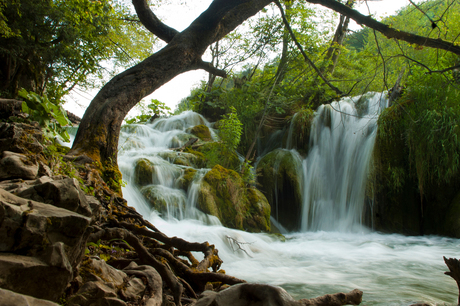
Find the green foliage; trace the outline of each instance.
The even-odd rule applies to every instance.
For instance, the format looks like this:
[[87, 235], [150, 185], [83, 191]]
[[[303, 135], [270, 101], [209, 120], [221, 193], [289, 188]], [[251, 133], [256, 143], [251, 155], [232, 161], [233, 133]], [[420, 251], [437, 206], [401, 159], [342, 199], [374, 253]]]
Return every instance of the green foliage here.
[[156, 117], [165, 116], [171, 115], [171, 110], [165, 103], [160, 101], [156, 99], [151, 99], [151, 101], [147, 106], [144, 101], [139, 102], [135, 107], [142, 113], [132, 118], [124, 120], [128, 124], [141, 123], [145, 123], [150, 121], [152, 117]]
[[67, 117], [66, 111], [59, 105], [50, 102], [46, 96], [40, 96], [33, 92], [27, 92], [24, 88], [19, 91], [20, 96], [25, 99], [22, 105], [22, 112], [29, 114], [31, 120], [37, 121], [43, 129], [45, 135], [49, 138], [59, 136], [66, 142], [70, 142], [70, 136], [64, 126], [71, 124]]
[[236, 150], [238, 146], [242, 132], [242, 125], [237, 115], [235, 107], [230, 107], [231, 112], [225, 115], [223, 119], [219, 123], [219, 136], [223, 143], [225, 150], [229, 152]]
[[[143, 59], [148, 56], [153, 40], [149, 34], [134, 22], [127, 22], [122, 19], [136, 19], [129, 14], [129, 8], [124, 6], [119, 2], [108, 0], [0, 0], [0, 64], [6, 73], [0, 74], [0, 82], [3, 91], [2, 95], [9, 98], [15, 97], [19, 88], [24, 88], [42, 95], [46, 93], [50, 100], [59, 99], [77, 85], [86, 88], [92, 88], [101, 85], [101, 80], [116, 71], [117, 67], [132, 65], [132, 61]], [[113, 60], [110, 64], [102, 68], [101, 62]]]
[[[386, 158], [387, 165], [383, 169], [391, 182], [392, 188], [396, 191], [402, 186], [409, 175], [416, 178], [421, 194], [425, 193], [431, 186], [436, 186], [441, 183], [447, 183], [459, 176], [460, 152], [460, 106], [458, 102], [460, 98], [460, 89], [440, 75], [420, 75], [409, 78], [407, 93], [402, 96], [395, 105], [385, 111], [379, 118], [379, 133], [380, 143], [400, 143], [404, 147], [399, 146], [398, 151], [408, 151], [408, 165], [399, 158]], [[392, 152], [396, 157], [400, 152]], [[386, 151], [385, 155], [393, 154]]]

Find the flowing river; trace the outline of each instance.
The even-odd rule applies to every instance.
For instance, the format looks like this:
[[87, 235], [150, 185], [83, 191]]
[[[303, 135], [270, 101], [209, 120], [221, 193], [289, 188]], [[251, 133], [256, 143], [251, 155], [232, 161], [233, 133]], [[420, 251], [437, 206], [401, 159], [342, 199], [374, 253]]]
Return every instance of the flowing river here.
[[[129, 204], [167, 235], [180, 237], [189, 241], [208, 242], [215, 244], [223, 261], [222, 268], [230, 275], [252, 282], [264, 283], [284, 287], [295, 299], [310, 298], [330, 293], [347, 292], [357, 288], [364, 292], [362, 305], [410, 305], [417, 302], [425, 302], [434, 305], [456, 305], [458, 290], [454, 280], [443, 274], [447, 269], [442, 256], [459, 258], [460, 240], [436, 236], [410, 237], [393, 234], [381, 234], [362, 226], [361, 216], [363, 209], [365, 180], [376, 131], [375, 121], [384, 102], [372, 96], [374, 104], [365, 105], [366, 121], [362, 121], [363, 110], [357, 107], [357, 101], [346, 100], [331, 105], [327, 113], [320, 108], [312, 132], [312, 148], [309, 155], [302, 161], [303, 175], [304, 205], [301, 231], [296, 233], [285, 233], [286, 241], [281, 241], [272, 235], [248, 233], [223, 227], [215, 217], [205, 215], [196, 209], [196, 192], [201, 178], [208, 169], [201, 169], [186, 193], [180, 190], [175, 183], [186, 167], [168, 163], [178, 156], [168, 148], [181, 146], [186, 140], [187, 129], [198, 124], [213, 126], [196, 113], [188, 112], [166, 119], [161, 119], [146, 125], [133, 125], [125, 127], [120, 138], [119, 166], [127, 185], [123, 189], [123, 194]], [[157, 198], [168, 204], [168, 213], [159, 214], [148, 204], [134, 182], [134, 165], [141, 158], [149, 159], [155, 166], [155, 176], [153, 180]], [[328, 125], [317, 121], [320, 117], [326, 118]], [[359, 147], [353, 148], [348, 147], [357, 143]]]

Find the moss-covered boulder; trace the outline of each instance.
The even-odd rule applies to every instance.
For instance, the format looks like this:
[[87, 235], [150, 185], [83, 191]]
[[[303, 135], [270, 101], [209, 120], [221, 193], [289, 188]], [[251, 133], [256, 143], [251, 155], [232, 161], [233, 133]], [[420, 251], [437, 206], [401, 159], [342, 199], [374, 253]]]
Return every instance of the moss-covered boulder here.
[[303, 154], [307, 154], [309, 149], [310, 135], [311, 128], [315, 113], [312, 109], [303, 109], [295, 114], [292, 118], [290, 126], [283, 140], [284, 146], [289, 149], [295, 149]]
[[258, 182], [260, 185], [260, 189], [265, 195], [271, 207], [271, 214], [282, 226], [291, 231], [295, 231], [300, 229], [301, 222], [302, 202], [302, 198], [301, 185], [302, 181], [301, 162], [300, 157], [293, 151], [282, 149], [277, 149], [262, 157], [257, 166], [257, 172], [259, 173]]
[[192, 127], [186, 131], [194, 135], [200, 139], [204, 141], [211, 141], [212, 139], [211, 133], [209, 129], [206, 125], [203, 124]]
[[183, 189], [181, 190], [187, 191], [194, 178], [197, 171], [198, 170], [196, 170], [192, 168], [184, 168], [181, 175], [176, 182], [177, 187]]
[[177, 189], [173, 189], [159, 185], [149, 185], [151, 186], [146, 186], [140, 189], [141, 193], [147, 200], [151, 207], [160, 213], [164, 215], [168, 215], [174, 217], [182, 217], [180, 213], [184, 211], [186, 202], [186, 195], [184, 191]]
[[[199, 168], [203, 167], [205, 163], [204, 163], [203, 159], [202, 154], [195, 154], [192, 149], [191, 151], [178, 152], [174, 151], [167, 151], [159, 153], [158, 156], [159, 156], [170, 163], [176, 165], [190, 167]], [[189, 153], [192, 152], [194, 153]]]
[[134, 179], [136, 184], [140, 186], [143, 186], [152, 184], [153, 180], [154, 165], [148, 159], [142, 158], [138, 160], [137, 160], [135, 164], [134, 174], [135, 178]]
[[215, 216], [227, 227], [254, 232], [270, 232], [270, 207], [267, 200], [262, 193], [256, 190], [246, 187], [239, 174], [235, 171], [224, 168], [219, 165], [215, 165], [204, 177], [199, 191], [197, 207], [202, 211], [208, 214]]

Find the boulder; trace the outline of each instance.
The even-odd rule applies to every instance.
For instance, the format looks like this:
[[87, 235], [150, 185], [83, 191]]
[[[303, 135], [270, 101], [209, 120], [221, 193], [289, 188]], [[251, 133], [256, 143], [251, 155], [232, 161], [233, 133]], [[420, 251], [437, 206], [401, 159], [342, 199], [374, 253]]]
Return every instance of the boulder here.
[[36, 162], [32, 161], [27, 157], [25, 155], [8, 151], [3, 151], [2, 158], [0, 161], [0, 180], [19, 178], [24, 179], [33, 179], [37, 177], [39, 169], [39, 166]]
[[0, 122], [0, 153], [6, 151], [10, 151], [20, 153], [35, 153], [35, 154], [43, 152], [44, 147], [41, 143], [43, 140], [43, 135], [38, 125], [32, 125], [21, 123], [14, 123]]
[[258, 232], [262, 231], [266, 232], [270, 231], [270, 208], [268, 203], [263, 194], [245, 186], [244, 182], [237, 172], [224, 168], [219, 165], [215, 165], [204, 177], [199, 191], [197, 207], [202, 211], [208, 214], [215, 216], [221, 221], [224, 226], [254, 232]]
[[292, 298], [283, 288], [264, 284], [252, 284], [245, 283], [232, 286], [219, 292], [209, 291], [204, 291], [200, 296], [194, 306], [245, 306], [249, 305], [254, 306], [305, 306], [309, 305], [314, 306], [325, 305], [330, 306], [353, 305], [359, 305], [362, 300], [362, 291], [356, 289], [348, 293], [342, 293], [330, 294], [320, 297], [312, 299], [302, 299], [297, 301]]
[[185, 210], [186, 198], [187, 198], [186, 193], [182, 190], [169, 188], [161, 185], [149, 185], [151, 186], [146, 186], [140, 189], [141, 194], [143, 195], [152, 208], [163, 214], [168, 214], [175, 217], [179, 217], [181, 211]]
[[186, 131], [196, 136], [200, 139], [204, 141], [211, 141], [212, 139], [211, 133], [209, 129], [206, 125], [202, 124], [201, 124], [188, 129]]
[[33, 200], [39, 202], [50, 204], [90, 217], [92, 216], [92, 212], [84, 193], [80, 188], [79, 183], [75, 178], [66, 178], [59, 180], [46, 182], [42, 184], [38, 184], [34, 186], [22, 191], [16, 194], [20, 197]]
[[58, 306], [60, 305], [50, 301], [39, 299], [29, 296], [20, 294], [7, 290], [0, 288], [0, 305], [5, 306]]
[[75, 269], [84, 254], [91, 219], [77, 213], [51, 205], [25, 199], [16, 196], [0, 188], [0, 253], [0, 287], [20, 293], [39, 298], [55, 301], [61, 296], [68, 283], [73, 277]]
[[141, 186], [149, 185], [153, 183], [153, 179], [154, 165], [148, 160], [144, 158], [137, 160], [135, 166], [134, 170], [135, 180], [134, 178], [135, 183]]
[[289, 231], [295, 231], [300, 229], [302, 205], [302, 199], [301, 182], [302, 184], [301, 160], [299, 156], [295, 151], [282, 149], [277, 149], [263, 156], [257, 165], [257, 172], [261, 174], [258, 177], [258, 182], [260, 185], [260, 189], [266, 197], [271, 207], [271, 216]]

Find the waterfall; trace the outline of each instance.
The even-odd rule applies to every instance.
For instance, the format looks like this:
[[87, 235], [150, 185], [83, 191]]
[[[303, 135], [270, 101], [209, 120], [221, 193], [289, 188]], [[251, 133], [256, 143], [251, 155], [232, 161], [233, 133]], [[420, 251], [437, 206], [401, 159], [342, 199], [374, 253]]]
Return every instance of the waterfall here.
[[365, 95], [349, 98], [345, 98], [338, 102], [334, 102], [329, 105], [322, 105], [318, 109], [311, 128], [310, 141], [310, 150], [302, 165], [304, 175], [303, 190], [302, 231], [313, 230], [353, 231], [362, 224], [366, 185], [377, 129], [377, 119], [379, 114], [387, 105], [386, 93], [370, 93]]
[[[149, 124], [133, 124], [123, 126], [120, 137], [118, 165], [127, 184], [123, 190], [125, 197], [135, 199], [137, 208], [144, 216], [156, 214], [167, 220], [172, 219], [182, 220], [187, 219], [199, 220], [206, 224], [221, 224], [216, 217], [206, 215], [196, 208], [198, 192], [201, 181], [209, 169], [196, 169], [191, 165], [183, 165], [194, 158], [192, 154], [170, 150], [181, 146], [194, 136], [189, 133], [189, 129], [197, 125], [205, 125], [210, 128], [211, 136], [215, 138], [215, 132], [211, 129], [211, 124], [200, 115], [191, 111], [187, 111], [179, 115], [168, 118], [160, 118]], [[152, 169], [151, 177], [146, 179], [150, 182], [140, 185], [136, 181], [136, 170], [140, 160]], [[187, 190], [182, 189], [180, 183], [189, 169], [195, 172]]]

